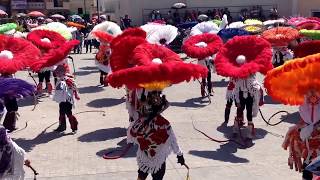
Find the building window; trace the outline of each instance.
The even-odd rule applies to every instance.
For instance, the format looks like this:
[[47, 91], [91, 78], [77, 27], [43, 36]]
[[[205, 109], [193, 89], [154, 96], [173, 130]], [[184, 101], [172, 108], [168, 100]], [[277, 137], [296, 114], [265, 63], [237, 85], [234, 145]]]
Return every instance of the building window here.
[[312, 16], [315, 17], [319, 17], [320, 19], [320, 11], [314, 11], [313, 13], [312, 11]]
[[63, 7], [63, 0], [54, 0], [54, 7]]
[[83, 8], [78, 8], [78, 14], [83, 14]]

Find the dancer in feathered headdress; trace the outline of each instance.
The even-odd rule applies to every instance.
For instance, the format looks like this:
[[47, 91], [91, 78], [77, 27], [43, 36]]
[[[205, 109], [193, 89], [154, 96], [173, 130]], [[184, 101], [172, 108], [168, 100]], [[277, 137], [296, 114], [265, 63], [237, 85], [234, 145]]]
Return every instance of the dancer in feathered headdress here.
[[207, 79], [205, 78], [202, 79], [201, 88], [201, 94], [203, 98], [205, 95], [205, 88], [207, 87], [209, 96], [212, 96], [212, 88], [211, 75], [211, 71], [213, 68], [213, 62], [215, 54], [218, 52], [219, 48], [223, 45], [221, 40], [220, 37], [214, 34], [206, 33], [202, 34], [193, 36], [186, 40], [182, 47], [183, 50], [189, 57], [198, 59], [198, 64], [202, 65], [208, 69], [208, 72]]
[[0, 76], [1, 74], [0, 83], [0, 100], [2, 101], [7, 112], [5, 115], [4, 121], [3, 123], [4, 127], [10, 131], [14, 131], [16, 128], [16, 116], [18, 109], [17, 98], [33, 95], [34, 91], [34, 87], [31, 85], [21, 80], [13, 78], [13, 74], [20, 70], [27, 68], [33, 61], [37, 61], [40, 56], [40, 51], [31, 43], [23, 39], [0, 35]]
[[59, 103], [59, 125], [57, 129], [54, 131], [61, 132], [62, 132], [66, 130], [66, 116], [68, 117], [71, 128], [73, 133], [76, 133], [78, 129], [78, 122], [75, 116], [73, 115], [72, 110], [75, 105], [75, 99], [80, 101], [80, 98], [78, 92], [77, 87], [72, 76], [70, 76], [67, 72], [67, 68], [66, 64], [62, 64], [57, 66], [54, 71], [58, 79], [58, 80], [53, 98], [53, 100]]
[[[259, 72], [265, 74], [269, 70], [273, 68], [271, 61], [272, 53], [270, 44], [262, 38], [254, 36], [237, 36], [226, 43], [220, 50], [216, 57], [215, 63], [217, 74], [227, 77], [231, 77], [234, 84], [229, 90], [233, 89], [234, 99], [237, 106], [237, 115], [234, 122], [233, 132], [237, 134], [240, 128], [244, 125], [243, 112], [246, 108], [247, 113], [248, 127], [249, 132], [248, 139], [252, 139], [254, 134], [254, 130], [253, 117], [257, 116], [259, 105], [261, 105], [262, 89], [260, 84], [256, 79], [256, 73]], [[255, 52], [251, 50], [255, 48]]]
[[[228, 123], [229, 121], [230, 114], [232, 106], [232, 105], [234, 101], [234, 94], [233, 92], [235, 85], [232, 79], [231, 77], [227, 87], [226, 97], [227, 103], [226, 102], [225, 113], [224, 115], [225, 121], [223, 122]], [[226, 42], [231, 39], [237, 36], [240, 36], [249, 35], [249, 32], [239, 28], [226, 28], [228, 29], [223, 29], [219, 31], [218, 35]]]
[[[42, 56], [40, 60], [32, 64], [30, 67], [34, 72], [49, 71], [45, 80], [50, 81], [50, 71], [53, 70], [59, 81], [56, 84], [53, 100], [59, 103], [59, 127], [54, 131], [62, 132], [66, 130], [66, 115], [68, 118], [73, 132], [77, 132], [77, 119], [73, 116], [72, 111], [75, 102], [73, 98], [75, 96], [78, 100], [79, 98], [73, 78], [69, 73], [69, 69], [67, 59], [66, 59], [73, 47], [79, 44], [79, 41], [75, 40], [68, 41], [62, 36], [58, 33], [53, 31], [47, 30], [35, 30], [28, 34], [27, 38], [36, 45], [42, 50]], [[38, 90], [42, 90], [42, 83], [37, 87]], [[49, 89], [51, 83], [48, 87], [49, 94], [53, 88]], [[40, 75], [39, 79], [41, 83], [41, 79]]]
[[[40, 49], [43, 56], [47, 53], [48, 53], [49, 50], [56, 49], [62, 46], [66, 41], [61, 35], [53, 31], [45, 30], [34, 30], [27, 35], [27, 39], [35, 45]], [[37, 94], [41, 94], [43, 90], [43, 85], [44, 79], [46, 82], [46, 88], [49, 94], [52, 94], [53, 87], [50, 81], [51, 73], [53, 67], [49, 67], [39, 70], [41, 71], [35, 71], [38, 72], [39, 82], [37, 86]]]
[[293, 59], [293, 53], [288, 47], [289, 43], [295, 40], [299, 37], [299, 32], [295, 29], [288, 27], [277, 27], [268, 30], [262, 33], [262, 37], [268, 41], [270, 42], [273, 47], [273, 60], [272, 60], [274, 67], [277, 67], [283, 64], [285, 61]]
[[105, 84], [104, 81], [105, 79], [111, 71], [109, 60], [110, 57], [112, 52], [110, 46], [110, 44], [113, 39], [113, 38], [122, 33], [122, 32], [119, 26], [113, 22], [107, 21], [104, 22], [99, 24], [95, 26], [89, 35], [89, 38], [96, 38], [100, 43], [99, 50], [96, 56], [96, 64], [100, 71], [100, 84], [103, 85], [108, 85], [107, 83]]
[[139, 168], [138, 173], [138, 179], [145, 180], [150, 173], [154, 179], [163, 179], [166, 167], [166, 160], [169, 154], [173, 151], [177, 154], [178, 161], [181, 165], [185, 164], [182, 152], [179, 147], [174, 133], [170, 124], [161, 114], [169, 105], [164, 94], [162, 96], [162, 90], [170, 85], [179, 83], [185, 81], [189, 81], [194, 78], [206, 77], [207, 72], [206, 68], [198, 65], [184, 63], [177, 54], [163, 46], [154, 44], [150, 44], [146, 42], [146, 33], [140, 29], [128, 29], [121, 35], [115, 38], [111, 43], [112, 51], [110, 62], [113, 73], [107, 77], [111, 86], [118, 88], [125, 86], [133, 91], [138, 107], [134, 109], [136, 116], [132, 118], [133, 121], [128, 129], [128, 143], [134, 143], [138, 145], [137, 158]]
[[318, 69], [320, 68], [320, 53], [302, 58], [295, 59], [291, 61], [287, 62], [283, 65], [268, 72], [264, 83], [269, 95], [275, 100], [287, 105], [300, 105], [299, 110], [300, 118], [299, 122], [288, 130], [286, 137], [282, 146], [285, 150], [289, 150], [288, 164], [292, 170], [295, 166], [295, 171], [303, 172], [303, 179], [308, 180], [312, 180], [314, 175], [305, 167], [310, 164], [312, 160], [319, 156], [320, 141], [319, 138], [320, 133], [319, 129], [320, 105], [319, 106], [320, 98], [320, 82]]

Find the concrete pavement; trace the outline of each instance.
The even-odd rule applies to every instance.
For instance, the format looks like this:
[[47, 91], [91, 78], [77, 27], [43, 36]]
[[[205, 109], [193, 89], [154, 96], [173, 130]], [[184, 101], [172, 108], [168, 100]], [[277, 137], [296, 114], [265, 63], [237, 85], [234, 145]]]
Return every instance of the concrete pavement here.
[[[128, 115], [125, 108], [124, 89], [114, 89], [110, 87], [102, 88], [97, 87], [99, 80], [99, 72], [95, 67], [92, 54], [74, 55], [77, 72], [76, 81], [79, 87], [81, 98], [73, 112], [94, 111], [106, 111], [104, 112], [90, 112], [78, 114], [79, 130], [76, 135], [69, 135], [70, 128], [63, 135], [52, 131], [57, 127], [58, 115], [58, 105], [48, 97], [42, 98], [36, 109], [32, 112], [33, 104], [31, 99], [19, 101], [20, 106], [19, 112], [21, 116], [18, 122], [18, 127], [23, 128], [27, 120], [27, 128], [12, 135], [13, 139], [28, 152], [28, 157], [39, 173], [38, 179], [71, 180], [98, 180], [102, 179], [115, 180], [135, 180], [137, 175], [137, 168], [134, 148], [125, 157], [117, 160], [105, 160], [101, 157], [107, 150], [124, 148], [125, 144], [126, 128], [128, 124]], [[263, 114], [267, 117], [280, 110], [290, 111], [289, 120], [275, 127], [267, 127], [260, 116], [254, 120], [257, 131], [257, 136], [253, 145], [247, 148], [242, 148], [233, 143], [221, 144], [210, 141], [202, 135], [193, 130], [192, 121], [194, 121], [196, 126], [210, 135], [219, 139], [223, 139], [230, 134], [232, 128], [221, 125], [224, 119], [225, 97], [225, 91], [228, 79], [213, 75], [215, 94], [210, 105], [206, 100], [201, 103], [199, 83], [195, 82], [184, 83], [170, 87], [164, 91], [172, 106], [164, 112], [164, 116], [171, 122], [177, 136], [180, 145], [184, 152], [186, 163], [191, 167], [190, 174], [190, 180], [213, 180], [217, 179], [232, 180], [237, 179], [242, 180], [301, 179], [299, 174], [290, 170], [287, 165], [288, 153], [281, 148], [283, 137], [290, 126], [298, 120], [297, 107], [290, 107], [275, 103], [270, 98], [266, 98], [266, 105], [262, 108]], [[177, 164], [175, 155], [171, 155], [167, 162], [166, 180], [186, 180], [186, 169]], [[32, 82], [25, 71], [16, 76]], [[26, 169], [27, 178], [32, 180], [33, 176], [30, 170]], [[231, 126], [235, 113], [233, 108], [231, 115], [229, 126]], [[276, 122], [282, 115], [278, 115], [275, 119]]]

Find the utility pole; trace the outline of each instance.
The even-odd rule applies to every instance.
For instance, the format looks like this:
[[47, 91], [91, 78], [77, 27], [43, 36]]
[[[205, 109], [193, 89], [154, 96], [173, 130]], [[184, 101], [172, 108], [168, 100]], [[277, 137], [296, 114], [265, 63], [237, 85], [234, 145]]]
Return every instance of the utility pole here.
[[97, 4], [97, 11], [98, 21], [100, 21], [100, 15], [99, 8], [100, 10], [99, 5], [99, 0], [96, 0]]
[[85, 15], [87, 11], [86, 6], [86, 0], [84, 0], [84, 13]]

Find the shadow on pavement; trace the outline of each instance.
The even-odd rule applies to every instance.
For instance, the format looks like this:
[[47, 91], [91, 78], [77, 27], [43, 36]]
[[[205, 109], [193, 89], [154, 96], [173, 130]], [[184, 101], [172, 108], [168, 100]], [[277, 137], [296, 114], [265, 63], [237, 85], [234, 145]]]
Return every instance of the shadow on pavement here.
[[[300, 116], [299, 112], [294, 112], [296, 113], [291, 113], [288, 115], [282, 115], [280, 119], [284, 122], [291, 123], [291, 124], [295, 124], [300, 120]], [[275, 122], [270, 122], [273, 123]]]
[[31, 97], [28, 97], [18, 100], [18, 106], [21, 107], [34, 106], [35, 104], [35, 103], [39, 103], [40, 102], [39, 99], [36, 99], [36, 102], [35, 102], [35, 98], [33, 96], [29, 96]]
[[[244, 146], [239, 145], [234, 142], [230, 142], [220, 145], [219, 149], [215, 151], [196, 151], [198, 150], [189, 151], [189, 154], [205, 158], [212, 159], [225, 162], [236, 163], [248, 163], [249, 161], [250, 160], [244, 158], [238, 157], [234, 154], [236, 153], [238, 149], [247, 149], [253, 146], [254, 142], [244, 140], [246, 139], [244, 138], [239, 138], [233, 139], [232, 136], [232, 126], [228, 126], [226, 125], [228, 124], [224, 123], [217, 128], [218, 131], [223, 133], [225, 138], [230, 139], [232, 139], [244, 145]], [[265, 137], [267, 135], [267, 131], [264, 130], [259, 128], [256, 128], [256, 136], [253, 140], [261, 139]]]
[[[98, 73], [101, 71], [97, 70], [91, 70], [89, 71], [76, 71], [74, 74], [77, 76], [86, 76], [93, 73]], [[97, 79], [97, 83], [98, 81], [100, 79]]]
[[189, 151], [189, 154], [200, 157], [220, 161], [234, 163], [247, 163], [250, 161], [247, 159], [236, 156], [233, 154], [237, 152], [237, 148], [231, 148], [231, 147], [236, 145], [227, 143], [220, 146], [220, 148], [215, 151], [199, 151], [195, 150]]
[[86, 86], [88, 87], [84, 87], [78, 88], [80, 94], [81, 94], [96, 93], [104, 91], [104, 89], [100, 87], [96, 86]]
[[22, 138], [14, 139], [14, 143], [15, 142], [27, 152], [29, 152], [36, 146], [41, 144], [45, 144], [51, 141], [64, 136], [71, 135], [73, 134], [71, 133], [66, 134], [62, 133], [55, 132], [51, 131], [53, 132], [43, 132], [38, 135], [38, 136], [33, 139], [26, 139]]
[[95, 66], [87, 66], [83, 67], [80, 67], [79, 69], [88, 71], [93, 70], [97, 70], [99, 69]]
[[84, 61], [88, 60], [87, 61], [95, 60], [95, 58], [83, 58], [79, 60], [86, 60]]
[[89, 133], [87, 134], [81, 135], [83, 136], [78, 137], [78, 140], [81, 142], [97, 142], [109, 140], [118, 138], [123, 137], [127, 135], [126, 132], [127, 131], [126, 128], [115, 127], [115, 128], [104, 129], [100, 129]]
[[281, 103], [274, 101], [270, 96], [266, 95], [265, 97], [264, 95], [264, 103], [267, 104], [281, 104]]
[[[118, 147], [114, 148], [110, 148], [102, 150], [96, 153], [97, 156], [101, 157], [107, 153], [110, 152], [115, 152], [109, 155], [110, 156], [115, 156], [120, 155], [125, 148], [126, 148], [127, 144], [127, 140], [126, 138], [117, 143]], [[135, 146], [132, 146], [130, 150], [129, 150], [127, 154], [126, 154], [121, 158], [129, 158], [136, 157], [136, 154], [138, 146], [137, 145], [133, 145]]]
[[229, 82], [230, 81], [226, 81], [225, 79], [221, 79], [223, 80], [217, 82], [217, 81], [212, 82], [212, 84], [213, 88], [218, 87], [227, 87]]
[[109, 107], [115, 106], [121, 104], [125, 102], [125, 99], [120, 99], [108, 98], [105, 98], [101, 99], [97, 99], [92, 101], [88, 103], [87, 104], [88, 107], [100, 108]]
[[197, 98], [193, 98], [189, 99], [184, 102], [170, 102], [171, 107], [172, 106], [181, 107], [200, 108], [205, 107], [209, 104], [209, 101], [207, 97], [199, 97]]

